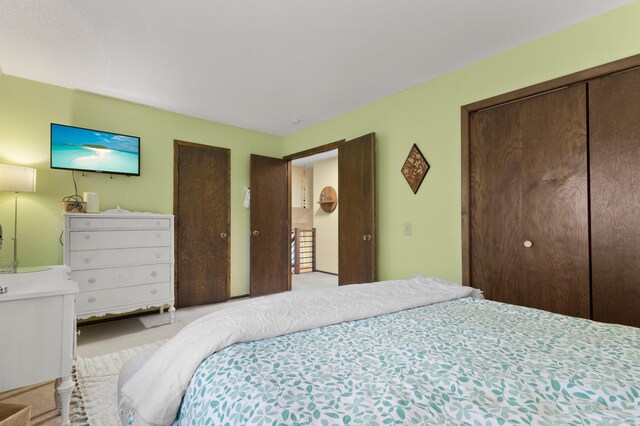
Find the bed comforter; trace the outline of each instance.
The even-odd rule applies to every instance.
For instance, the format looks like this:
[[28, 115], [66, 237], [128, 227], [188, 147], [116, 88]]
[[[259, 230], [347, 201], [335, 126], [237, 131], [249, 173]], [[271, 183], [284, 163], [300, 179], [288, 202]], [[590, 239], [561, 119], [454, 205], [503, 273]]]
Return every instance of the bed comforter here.
[[190, 324], [157, 351], [122, 387], [120, 398], [120, 413], [123, 423], [129, 425], [168, 425], [175, 419], [186, 388], [200, 363], [210, 355], [236, 343], [260, 340], [339, 323], [373, 317], [477, 294], [477, 290], [437, 279], [418, 276], [411, 279], [347, 286], [338, 288], [285, 293], [254, 299], [242, 304], [233, 304], [230, 308], [210, 314]]
[[594, 424], [625, 425], [640, 424], [640, 329], [598, 323], [500, 303], [464, 298], [381, 316], [319, 328], [266, 340], [233, 345], [206, 359], [193, 376], [176, 421], [176, 425], [297, 424], [339, 425], [430, 424], [501, 425], [505, 424], [572, 425]]

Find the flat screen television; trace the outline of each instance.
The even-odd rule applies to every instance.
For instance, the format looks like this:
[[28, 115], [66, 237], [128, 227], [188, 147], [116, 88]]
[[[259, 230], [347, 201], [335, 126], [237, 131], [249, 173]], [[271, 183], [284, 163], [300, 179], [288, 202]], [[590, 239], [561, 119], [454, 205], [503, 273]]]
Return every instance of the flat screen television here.
[[140, 138], [138, 137], [51, 123], [51, 149], [50, 166], [54, 169], [60, 169], [140, 176]]

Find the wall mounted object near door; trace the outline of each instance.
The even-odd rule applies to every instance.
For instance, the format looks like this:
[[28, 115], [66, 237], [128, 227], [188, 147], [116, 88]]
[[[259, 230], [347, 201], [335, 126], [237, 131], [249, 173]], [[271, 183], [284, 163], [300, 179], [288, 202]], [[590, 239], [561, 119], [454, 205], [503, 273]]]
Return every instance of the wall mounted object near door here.
[[322, 190], [319, 196], [318, 203], [320, 207], [324, 212], [329, 213], [333, 212], [336, 208], [338, 203], [338, 199], [336, 190], [331, 186], [325, 186]]
[[601, 321], [640, 326], [640, 214], [640, 193], [636, 184], [640, 179], [640, 78], [640, 54], [633, 57], [463, 107], [462, 112], [463, 185], [462, 189], [463, 281], [483, 290], [488, 298]]

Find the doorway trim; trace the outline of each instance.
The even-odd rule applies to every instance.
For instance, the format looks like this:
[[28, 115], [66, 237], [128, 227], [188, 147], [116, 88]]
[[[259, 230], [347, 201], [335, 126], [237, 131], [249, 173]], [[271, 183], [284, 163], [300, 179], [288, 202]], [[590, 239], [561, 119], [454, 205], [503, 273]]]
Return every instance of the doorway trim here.
[[283, 156], [283, 160], [291, 161], [296, 159], [310, 156], [316, 154], [333, 150], [338, 148], [341, 144], [346, 142], [346, 139], [342, 139], [334, 142], [312, 148], [302, 151]]

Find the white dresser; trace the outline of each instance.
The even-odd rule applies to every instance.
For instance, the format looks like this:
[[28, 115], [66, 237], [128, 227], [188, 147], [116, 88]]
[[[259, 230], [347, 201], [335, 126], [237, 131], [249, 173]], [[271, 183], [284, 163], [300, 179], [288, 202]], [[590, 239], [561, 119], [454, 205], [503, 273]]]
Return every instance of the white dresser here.
[[0, 392], [58, 378], [57, 390], [59, 407], [63, 426], [69, 425], [69, 408], [72, 390], [75, 384], [71, 378], [75, 331], [74, 296], [78, 291], [78, 286], [69, 279], [69, 268], [62, 266], [56, 266], [42, 272], [7, 274], [0, 274], [0, 284], [7, 293], [0, 294]]
[[133, 214], [64, 214], [64, 263], [71, 268], [71, 279], [78, 284], [80, 292], [76, 297], [76, 317], [81, 319], [97, 316], [130, 312], [140, 308], [158, 307], [163, 314], [164, 305], [170, 305], [169, 312], [173, 323], [174, 307], [174, 273], [173, 244], [174, 232], [173, 215]]

